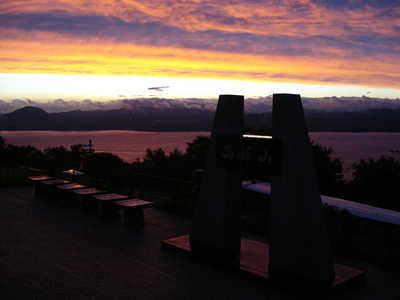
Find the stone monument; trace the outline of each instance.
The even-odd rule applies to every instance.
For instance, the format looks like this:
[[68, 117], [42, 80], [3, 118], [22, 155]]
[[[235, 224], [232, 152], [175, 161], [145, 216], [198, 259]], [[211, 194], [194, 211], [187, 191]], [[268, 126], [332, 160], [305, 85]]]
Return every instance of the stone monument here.
[[317, 176], [311, 150], [311, 146], [302, 105], [300, 95], [284, 94], [274, 94], [273, 99], [273, 139], [281, 139], [281, 171], [279, 175], [273, 175], [271, 182], [269, 262], [269, 278], [274, 281], [290, 285], [300, 285], [312, 288], [331, 286], [335, 276], [335, 272], [318, 184]]
[[211, 135], [209, 144], [208, 151], [196, 205], [196, 210], [190, 233], [190, 247], [193, 254], [224, 262], [228, 264], [239, 264], [240, 254], [241, 230], [240, 223], [241, 213], [241, 193], [242, 171], [237, 169], [218, 167], [216, 163], [216, 144], [218, 135], [226, 135], [235, 136], [239, 138], [243, 135], [243, 120], [244, 96], [228, 95], [220, 95], [218, 103]]

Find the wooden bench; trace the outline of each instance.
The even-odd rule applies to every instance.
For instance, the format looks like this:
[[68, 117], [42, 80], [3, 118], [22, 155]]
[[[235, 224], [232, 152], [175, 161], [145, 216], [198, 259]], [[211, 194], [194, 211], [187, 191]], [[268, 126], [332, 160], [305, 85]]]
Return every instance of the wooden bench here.
[[145, 208], [149, 207], [153, 205], [153, 202], [151, 202], [145, 201], [137, 198], [135, 199], [129, 199], [120, 201], [116, 201], [115, 204], [121, 211], [122, 212], [123, 220], [124, 225], [133, 225], [131, 224], [140, 225], [144, 225], [144, 215], [143, 208]]
[[115, 193], [108, 193], [106, 194], [94, 195], [93, 197], [98, 204], [99, 212], [100, 216], [108, 218], [118, 218], [119, 216], [119, 209], [115, 206], [115, 202], [119, 200], [127, 199], [129, 197]]
[[58, 185], [57, 187], [61, 195], [62, 201], [63, 201], [63, 205], [69, 206], [70, 205], [79, 204], [79, 202], [77, 198], [73, 196], [72, 191], [80, 189], [87, 188], [88, 187], [77, 183], [68, 183], [70, 184], [66, 184]]
[[52, 180], [45, 180], [40, 182], [43, 187], [44, 190], [44, 194], [46, 194], [49, 196], [56, 196], [57, 186], [60, 185], [64, 184], [68, 184], [71, 182], [69, 181], [68, 181], [60, 179], [54, 179]]
[[97, 189], [98, 188], [87, 188], [85, 189], [81, 189], [75, 190], [73, 191], [73, 195], [77, 196], [79, 199], [79, 207], [81, 211], [87, 211], [85, 212], [93, 211], [97, 211], [98, 207], [97, 202], [94, 201], [93, 196], [107, 193], [106, 191]]
[[43, 184], [42, 185], [42, 181], [48, 180], [52, 180], [56, 179], [56, 178], [46, 175], [39, 175], [35, 176], [27, 177], [29, 178], [27, 179], [34, 183], [34, 195], [38, 196], [42, 195], [46, 193], [46, 190]]

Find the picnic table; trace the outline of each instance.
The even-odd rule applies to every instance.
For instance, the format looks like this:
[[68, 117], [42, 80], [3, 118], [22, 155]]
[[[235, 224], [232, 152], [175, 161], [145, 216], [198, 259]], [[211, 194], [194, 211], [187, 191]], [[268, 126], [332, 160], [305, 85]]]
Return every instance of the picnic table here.
[[52, 179], [56, 179], [55, 178], [47, 175], [35, 175], [37, 176], [32, 176], [28, 177], [29, 180], [35, 182], [46, 180]]
[[119, 217], [119, 209], [116, 207], [115, 202], [119, 200], [127, 199], [129, 197], [115, 193], [108, 193], [106, 194], [94, 195], [93, 197], [98, 204], [100, 216], [110, 218], [115, 218]]
[[62, 179], [55, 179], [51, 180], [45, 180], [41, 181], [42, 184], [46, 186], [54, 186], [54, 187], [58, 185], [65, 184], [71, 183], [69, 182], [71, 181], [67, 181]]
[[37, 176], [32, 176], [28, 177], [28, 181], [29, 179], [32, 183], [33, 181], [34, 189], [34, 195], [38, 195], [37, 196], [44, 194], [46, 191], [46, 190], [41, 182], [45, 180], [54, 180], [55, 178], [51, 176], [45, 175], [35, 175]]
[[76, 195], [79, 199], [80, 210], [83, 211], [93, 211], [97, 210], [97, 203], [94, 201], [93, 196], [96, 195], [107, 193], [106, 191], [97, 189], [98, 188], [84, 188], [82, 189], [74, 190], [72, 195]]
[[60, 192], [63, 202], [64, 205], [69, 205], [78, 204], [79, 202], [77, 197], [73, 197], [72, 191], [79, 189], [87, 188], [87, 186], [82, 185], [78, 183], [70, 183], [68, 184], [57, 185], [57, 187]]
[[43, 185], [44, 191], [45, 189], [44, 193], [47, 193], [48, 196], [56, 196], [56, 187], [59, 185], [65, 184], [69, 184], [71, 182], [61, 179], [54, 179], [52, 180], [46, 180], [40, 181], [41, 185]]
[[144, 225], [144, 215], [143, 208], [151, 207], [154, 203], [142, 200], [138, 198], [134, 199], [129, 199], [125, 200], [117, 201], [115, 203], [122, 213], [124, 226], [125, 225], [130, 225], [135, 224], [140, 225]]

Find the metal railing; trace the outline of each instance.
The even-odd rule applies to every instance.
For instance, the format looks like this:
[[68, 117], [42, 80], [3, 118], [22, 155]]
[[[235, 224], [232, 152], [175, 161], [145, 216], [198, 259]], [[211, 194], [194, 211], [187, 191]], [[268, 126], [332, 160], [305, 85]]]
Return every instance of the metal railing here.
[[155, 198], [162, 200], [171, 200], [179, 198], [183, 198], [189, 194], [190, 188], [190, 182], [182, 180], [164, 177], [156, 176], [148, 174], [139, 173], [131, 172], [124, 172], [125, 184], [127, 186], [135, 193], [140, 194], [142, 198], [154, 199]]

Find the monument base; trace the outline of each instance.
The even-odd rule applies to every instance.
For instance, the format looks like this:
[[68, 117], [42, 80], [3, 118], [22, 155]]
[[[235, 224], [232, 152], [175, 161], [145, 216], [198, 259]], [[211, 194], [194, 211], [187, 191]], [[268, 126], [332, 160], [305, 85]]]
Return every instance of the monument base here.
[[[239, 265], [237, 266], [236, 270], [246, 275], [250, 275], [265, 281], [273, 286], [280, 288], [290, 289], [292, 291], [298, 293], [306, 294], [327, 293], [362, 279], [364, 275], [364, 271], [362, 271], [341, 265], [335, 264], [335, 271], [336, 275], [332, 282], [327, 285], [322, 284], [320, 287], [310, 288], [310, 284], [302, 285], [302, 281], [300, 278], [297, 285], [295, 282], [295, 277], [280, 277], [278, 282], [269, 276], [269, 245], [267, 244], [242, 238], [241, 240], [240, 259]], [[194, 253], [193, 253], [190, 246], [189, 235], [188, 235], [161, 241], [161, 248], [171, 249], [195, 257], [199, 257]], [[207, 258], [203, 256], [202, 258]]]
[[203, 244], [189, 238], [190, 253], [197, 258], [211, 262], [215, 262], [221, 265], [231, 268], [235, 269], [239, 268], [240, 264], [240, 245], [237, 249], [227, 250], [223, 250], [214, 248]]
[[[288, 287], [296, 291], [309, 291], [314, 294], [322, 293], [331, 289], [335, 279], [338, 276], [333, 276], [329, 279], [324, 281], [307, 278], [303, 276], [284, 270], [269, 265], [269, 270], [268, 279], [276, 285], [278, 286], [282, 286], [283, 288]], [[335, 270], [335, 275], [338, 270], [338, 266], [334, 264]]]

